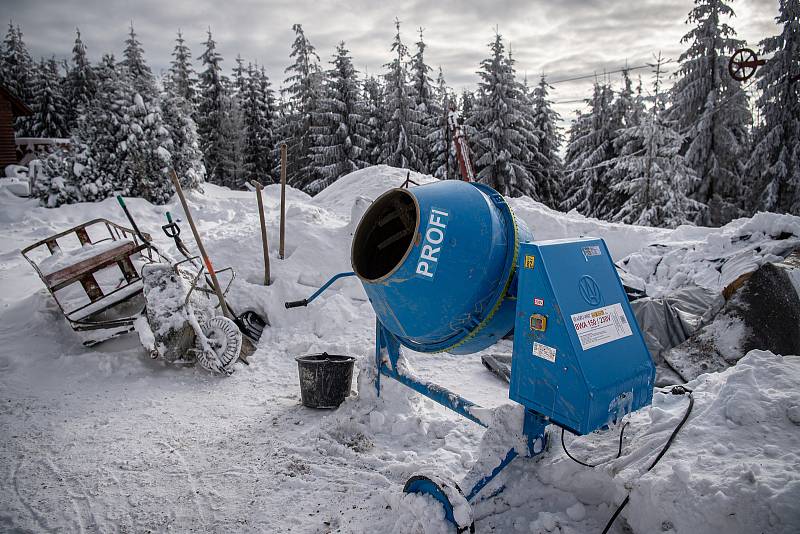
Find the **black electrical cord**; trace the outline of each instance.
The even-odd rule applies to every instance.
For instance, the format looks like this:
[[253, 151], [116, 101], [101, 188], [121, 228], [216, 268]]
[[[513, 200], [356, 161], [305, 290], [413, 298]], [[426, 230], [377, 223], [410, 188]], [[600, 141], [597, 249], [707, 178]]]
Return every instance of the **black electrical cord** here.
[[[690, 416], [694, 404], [693, 391], [681, 386], [673, 386], [670, 391], [674, 395], [681, 395], [689, 393], [689, 404], [683, 418], [673, 431], [665, 445], [655, 459], [646, 470], [646, 472], [651, 471], [665, 454], [673, 442], [679, 432]], [[607, 534], [609, 530], [629, 501], [629, 494], [621, 503], [607, 523], [601, 534]]]
[[[603, 464], [609, 460], [604, 461], [596, 464], [589, 464], [577, 459], [571, 455], [567, 448], [565, 444], [564, 437], [565, 432], [562, 426], [561, 433], [561, 441], [562, 447], [567, 456], [572, 460], [577, 463], [583, 466], [593, 468]], [[622, 451], [624, 431], [628, 424], [627, 421], [622, 427], [620, 432], [619, 441], [619, 445], [618, 452], [615, 458], [620, 458]]]

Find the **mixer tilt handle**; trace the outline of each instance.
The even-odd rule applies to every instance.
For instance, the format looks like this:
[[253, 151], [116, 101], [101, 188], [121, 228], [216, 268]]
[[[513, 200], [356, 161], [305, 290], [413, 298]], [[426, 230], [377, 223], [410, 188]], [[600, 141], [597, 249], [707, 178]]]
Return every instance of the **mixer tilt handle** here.
[[355, 272], [343, 272], [335, 275], [330, 279], [314, 293], [306, 299], [295, 301], [284, 302], [287, 309], [297, 307], [302, 307], [306, 306], [331, 286], [337, 280], [344, 277], [355, 276]]

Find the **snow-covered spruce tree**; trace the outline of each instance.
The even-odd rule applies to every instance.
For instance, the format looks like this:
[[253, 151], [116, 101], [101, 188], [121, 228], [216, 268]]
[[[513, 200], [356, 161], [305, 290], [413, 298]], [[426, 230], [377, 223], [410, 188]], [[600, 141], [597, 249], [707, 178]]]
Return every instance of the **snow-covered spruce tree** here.
[[29, 162], [29, 168], [35, 179], [31, 196], [38, 198], [43, 206], [52, 208], [65, 204], [77, 202], [81, 199], [81, 195], [75, 184], [74, 180], [69, 180], [67, 164], [69, 156], [59, 149], [45, 157]]
[[[161, 114], [160, 104], [157, 98], [147, 97], [133, 90], [122, 102], [124, 119], [121, 125], [122, 142], [118, 146], [118, 157], [121, 164], [116, 178], [126, 185], [130, 183], [129, 195], [143, 198], [155, 204], [163, 204], [169, 201], [173, 193], [171, 182], [169, 176], [173, 163], [173, 159], [169, 149], [173, 144], [169, 131], [165, 126]], [[135, 84], [136, 77], [127, 74]]]
[[244, 59], [238, 53], [234, 61], [235, 61], [235, 65], [233, 69], [232, 89], [231, 93], [237, 98], [241, 99], [247, 90], [248, 78], [248, 70], [244, 63]]
[[478, 101], [483, 98], [483, 93], [480, 86], [476, 92], [472, 92], [468, 90], [464, 89], [461, 94], [459, 102], [459, 107], [462, 132], [467, 140], [473, 162], [479, 152], [476, 143], [478, 118], [474, 116], [478, 106]]
[[165, 82], [165, 89], [161, 94], [163, 124], [169, 133], [171, 143], [167, 148], [171, 155], [171, 164], [184, 188], [198, 188], [205, 179], [205, 169], [196, 125], [192, 117], [193, 106], [182, 96], [171, 91]]
[[413, 93], [415, 98], [416, 110], [419, 114], [422, 127], [422, 146], [424, 153], [420, 155], [420, 164], [425, 174], [434, 174], [431, 162], [431, 147], [432, 139], [430, 139], [442, 122], [443, 112], [440, 102], [436, 99], [436, 94], [430, 74], [433, 70], [425, 61], [424, 54], [426, 47], [423, 37], [424, 28], [419, 28], [419, 39], [416, 43], [416, 53], [411, 57], [410, 66], [410, 82], [413, 88]]
[[[623, 70], [621, 75], [622, 79], [622, 87], [613, 97], [609, 113], [609, 129], [611, 137], [610, 151], [605, 154], [609, 164], [606, 170], [610, 172], [621, 153], [620, 150], [623, 145], [616, 141], [623, 130], [638, 125], [645, 109], [643, 98], [634, 92], [628, 70]], [[609, 220], [625, 201], [624, 187], [618, 187], [620, 181], [624, 182], [626, 178], [624, 174], [608, 172], [605, 177], [603, 187], [605, 194], [604, 200], [596, 204], [595, 216]]]
[[319, 66], [319, 58], [312, 44], [308, 41], [300, 24], [295, 24], [292, 28], [295, 33], [295, 40], [289, 57], [294, 59], [294, 63], [285, 69], [285, 73], [289, 74], [285, 81], [287, 85], [285, 92], [291, 113], [287, 115], [282, 134], [283, 139], [287, 146], [287, 183], [305, 191], [317, 177], [311, 161], [311, 128], [315, 125], [314, 116], [318, 109], [321, 92], [322, 76]]
[[220, 146], [219, 174], [223, 180], [219, 183], [233, 189], [244, 189], [248, 176], [245, 160], [245, 144], [247, 134], [244, 115], [238, 98], [228, 93], [223, 99], [220, 126], [219, 124]]
[[[23, 40], [23, 35], [19, 26], [15, 26], [13, 22], [9, 22], [9, 28], [3, 43], [2, 52], [0, 56], [0, 81], [15, 95], [28, 105], [32, 105], [35, 65]], [[30, 130], [31, 122], [28, 117], [18, 117], [15, 121], [15, 134], [20, 137], [30, 136]]]
[[423, 118], [416, 108], [416, 94], [413, 86], [408, 84], [407, 60], [408, 52], [400, 37], [400, 21], [396, 19], [396, 34], [391, 49], [395, 54], [395, 58], [389, 63], [385, 65], [388, 69], [385, 79], [384, 120], [384, 130], [382, 135], [381, 162], [394, 167], [405, 168], [421, 172], [426, 172], [424, 161], [425, 151]]
[[365, 160], [372, 164], [384, 163], [381, 160], [381, 151], [383, 143], [382, 137], [384, 129], [384, 120], [383, 103], [384, 91], [378, 79], [373, 76], [369, 76], [364, 82], [363, 87], [363, 94], [364, 112], [366, 119], [365, 125], [366, 129], [365, 137], [367, 141], [365, 149]]
[[530, 166], [535, 180], [540, 201], [551, 207], [556, 208], [561, 200], [561, 190], [563, 179], [563, 164], [559, 152], [563, 137], [558, 126], [561, 119], [559, 114], [552, 108], [552, 102], [548, 97], [548, 91], [553, 88], [547, 83], [546, 78], [542, 76], [538, 85], [533, 89], [531, 101], [533, 110], [532, 122], [534, 129], [540, 134], [536, 152], [532, 156]]
[[[542, 194], [540, 190], [540, 184], [537, 178], [537, 172], [540, 162], [540, 156], [538, 155], [539, 145], [542, 139], [542, 132], [537, 129], [534, 122], [535, 114], [532, 91], [528, 85], [527, 75], [524, 75], [523, 81], [520, 85], [521, 91], [520, 100], [522, 101], [521, 112], [526, 122], [529, 126], [529, 130], [531, 134], [528, 138], [526, 147], [529, 155], [525, 162], [525, 166], [532, 177], [534, 182], [534, 189], [527, 195], [538, 201], [542, 201]], [[509, 59], [513, 61], [513, 55], [509, 51]]]
[[42, 58], [37, 70], [34, 84], [33, 107], [33, 115], [31, 119], [30, 133], [35, 137], [44, 138], [63, 138], [69, 135], [67, 120], [68, 108], [63, 92], [65, 85], [55, 58], [46, 61]]
[[171, 62], [167, 77], [164, 84], [168, 89], [170, 95], [180, 97], [194, 109], [197, 97], [197, 83], [196, 74], [192, 65], [191, 58], [192, 58], [190, 49], [185, 43], [180, 30], [177, 32], [176, 43], [172, 55], [173, 59]]
[[77, 126], [78, 117], [85, 113], [95, 96], [96, 90], [96, 75], [87, 57], [86, 47], [81, 38], [80, 31], [76, 28], [76, 37], [72, 52], [72, 64], [67, 75], [65, 93], [67, 104], [67, 127], [70, 131]]
[[129, 35], [125, 42], [125, 46], [123, 52], [123, 59], [121, 65], [132, 81], [133, 89], [138, 93], [148, 98], [156, 96], [156, 87], [154, 78], [151, 69], [147, 64], [144, 57], [144, 51], [141, 44], [138, 40], [132, 23], [131, 23]]
[[439, 108], [439, 117], [432, 116], [434, 128], [427, 138], [429, 150], [429, 157], [431, 174], [440, 179], [454, 179], [459, 178], [459, 170], [451, 132], [448, 122], [448, 113], [451, 107], [456, 109], [456, 98], [454, 93], [447, 87], [441, 67], [439, 67], [434, 94], [436, 103]]
[[274, 95], [268, 78], [263, 68], [253, 67], [248, 64], [246, 88], [242, 101], [245, 129], [246, 133], [244, 143], [244, 164], [248, 181], [255, 180], [263, 184], [276, 182], [276, 163], [273, 155], [276, 142], [275, 129], [275, 110]]
[[635, 94], [628, 70], [622, 70], [622, 87], [616, 96], [611, 107], [610, 118], [612, 122], [612, 130], [616, 131], [636, 125], [644, 109], [644, 103]]
[[308, 186], [307, 191], [312, 194], [317, 193], [344, 175], [370, 165], [365, 152], [367, 141], [364, 136], [367, 132], [365, 111], [360, 93], [356, 70], [353, 66], [349, 51], [342, 40], [338, 45], [332, 62], [333, 68], [328, 71], [324, 91], [325, 97], [321, 99], [318, 109], [313, 118], [311, 155], [312, 165], [316, 169], [317, 179]]
[[461, 93], [460, 104], [461, 114], [464, 120], [467, 121], [471, 118], [474, 113], [477, 106], [477, 98], [475, 94], [465, 89]]
[[699, 178], [698, 187], [693, 193], [693, 199], [709, 205], [709, 224], [721, 225], [741, 214], [743, 165], [748, 147], [748, 130], [752, 120], [746, 95], [739, 83], [733, 80], [728, 73], [729, 55], [745, 44], [735, 37], [735, 30], [721, 20], [735, 15], [725, 0], [696, 0], [694, 7], [688, 16], [687, 23], [696, 25], [681, 40], [690, 46], [679, 58], [681, 64], [677, 73], [679, 77], [672, 89], [669, 117], [686, 137], [682, 151], [688, 164], [695, 170]]
[[615, 213], [620, 207], [609, 202], [609, 184], [606, 177], [614, 156], [613, 142], [616, 134], [611, 119], [611, 109], [613, 102], [613, 92], [608, 85], [596, 82], [593, 89], [593, 97], [588, 101], [589, 113], [579, 113], [570, 129], [565, 161], [564, 197], [560, 208], [566, 211], [574, 209], [585, 215], [600, 218]]
[[200, 91], [196, 119], [201, 149], [203, 153], [207, 180], [220, 185], [224, 184], [224, 176], [221, 164], [221, 152], [225, 141], [221, 136], [221, 127], [223, 119], [227, 81], [222, 72], [222, 58], [216, 50], [216, 44], [209, 29], [204, 51], [200, 58], [204, 67], [199, 76]]
[[525, 164], [533, 157], [529, 149], [538, 142], [526, 113], [522, 86], [516, 79], [512, 60], [506, 54], [501, 34], [496, 33], [495, 39], [488, 45], [492, 55], [481, 62], [480, 81], [479, 86], [485, 96], [478, 102], [474, 113], [470, 120], [477, 131], [474, 142], [478, 152], [475, 164], [478, 180], [491, 186], [503, 195], [510, 196], [528, 195], [537, 198], [536, 184]]
[[105, 55], [94, 71], [96, 75], [96, 94], [85, 113], [78, 117], [77, 127], [73, 132], [70, 154], [67, 160], [64, 178], [67, 187], [72, 185], [74, 194], [66, 193], [60, 197], [52, 191], [44, 192], [48, 197], [39, 196], [51, 208], [61, 202], [98, 201], [113, 195], [115, 190], [128, 195], [133, 184], [123, 184], [119, 177], [120, 158], [117, 152], [122, 140], [122, 124], [125, 119], [124, 101], [131, 91], [130, 82], [121, 75], [112, 55]]
[[693, 223], [705, 216], [706, 206], [688, 197], [688, 193], [696, 184], [697, 178], [694, 170], [687, 165], [683, 157], [679, 154], [683, 137], [664, 120], [664, 113], [660, 98], [661, 70], [662, 61], [659, 56], [654, 81], [654, 104], [650, 110], [637, 114], [637, 120], [619, 131], [619, 136], [615, 142], [618, 155], [607, 174], [615, 194], [624, 197], [623, 205], [611, 216], [611, 220], [632, 224], [673, 228], [684, 223]]
[[757, 85], [760, 95], [756, 102], [763, 122], [756, 126], [753, 152], [748, 162], [748, 170], [755, 183], [754, 208], [800, 215], [800, 81], [792, 81], [793, 77], [800, 76], [800, 0], [781, 0], [779, 4], [779, 14], [775, 21], [783, 25], [781, 33], [764, 39], [760, 44], [763, 53], [770, 56], [766, 64], [757, 71], [758, 79]]

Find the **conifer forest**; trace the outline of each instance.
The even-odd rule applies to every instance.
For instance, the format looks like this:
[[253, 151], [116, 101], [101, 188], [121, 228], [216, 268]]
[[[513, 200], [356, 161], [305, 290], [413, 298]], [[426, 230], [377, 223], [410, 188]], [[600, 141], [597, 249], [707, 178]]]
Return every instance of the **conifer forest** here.
[[[453, 107], [461, 119], [478, 179], [508, 196], [528, 196], [556, 209], [612, 221], [670, 228], [683, 224], [718, 225], [761, 211], [800, 214], [800, 0], [783, 0], [763, 5], [775, 11], [776, 33], [749, 45], [737, 38], [732, 2], [725, 0], [697, 0], [688, 6], [683, 51], [668, 75], [661, 55], [654, 55], [648, 83], [624, 69], [615, 83], [598, 75], [573, 121], [565, 123], [553, 108], [552, 87], [546, 73], [529, 80], [516, 69], [516, 60], [502, 31], [486, 35], [485, 57], [478, 66], [474, 89], [455, 92], [447, 83], [447, 65], [433, 67], [427, 63], [425, 33], [407, 31], [398, 20], [387, 32], [384, 71], [369, 75], [359, 72], [345, 39], [332, 50], [318, 51], [300, 23], [293, 26], [294, 42], [287, 43], [285, 72], [271, 72], [244, 57], [222, 58], [211, 28], [203, 42], [191, 42], [178, 30], [169, 69], [160, 75], [153, 74], [133, 22], [121, 38], [122, 56], [105, 53], [98, 62], [89, 61], [86, 42], [92, 38], [77, 29], [70, 59], [33, 58], [26, 47], [22, 26], [10, 21], [0, 52], [0, 81], [33, 109], [33, 115], [16, 119], [16, 136], [70, 140], [40, 161], [34, 194], [47, 206], [100, 200], [119, 193], [165, 204], [173, 193], [168, 174], [174, 168], [186, 187], [201, 187], [204, 181], [242, 190], [252, 179], [267, 185], [280, 179], [279, 145], [288, 145], [287, 183], [313, 196], [345, 174], [382, 163], [446, 179], [460, 178], [446, 112]], [[736, 81], [728, 71], [731, 55], [746, 45], [766, 60], [749, 81]]]

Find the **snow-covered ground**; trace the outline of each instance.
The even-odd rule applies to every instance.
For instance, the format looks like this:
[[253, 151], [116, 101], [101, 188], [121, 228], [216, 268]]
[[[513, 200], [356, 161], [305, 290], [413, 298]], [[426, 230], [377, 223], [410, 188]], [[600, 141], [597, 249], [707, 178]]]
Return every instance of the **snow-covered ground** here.
[[[209, 185], [188, 197], [215, 265], [233, 265], [238, 273], [230, 299], [237, 310], [254, 309], [271, 320], [248, 367], [239, 365], [231, 378], [212, 376], [198, 368], [172, 366], [149, 359], [134, 334], [90, 349], [84, 348], [19, 252], [25, 245], [96, 216], [126, 222], [115, 200], [47, 210], [0, 189], [0, 531], [161, 532], [449, 532], [440, 507], [423, 497], [401, 494], [402, 483], [416, 471], [429, 470], [459, 479], [480, 455], [483, 429], [388, 380], [379, 400], [368, 379], [374, 340], [374, 314], [355, 279], [341, 281], [308, 308], [286, 310], [282, 302], [306, 297], [335, 273], [349, 269], [349, 245], [354, 225], [372, 198], [404, 181], [407, 171], [376, 166], [345, 177], [314, 198], [288, 190], [286, 260], [277, 259], [279, 187], [265, 188], [273, 278], [271, 287], [261, 285], [263, 261], [254, 193], [231, 191]], [[696, 399], [693, 414], [665, 457], [651, 473], [643, 474], [687, 409], [688, 397], [656, 392], [653, 406], [631, 415], [621, 457], [592, 470], [567, 459], [557, 438], [537, 461], [517, 459], [496, 483], [506, 491], [475, 506], [477, 532], [599, 532], [628, 491], [631, 501], [611, 532], [654, 533], [796, 533], [800, 526], [800, 357], [753, 351], [726, 372], [701, 376], [689, 385]], [[718, 229], [684, 227], [671, 231], [606, 223], [551, 210], [526, 198], [509, 202], [540, 239], [593, 235], [605, 238], [616, 260], [629, 256], [627, 269], [655, 295], [689, 282], [720, 290], [725, 284], [718, 258], [736, 257], [738, 271], [775, 258], [800, 235], [800, 219], [765, 214]], [[335, 411], [316, 411], [301, 407], [295, 356], [324, 351], [358, 356], [360, 370], [356, 393]], [[414, 370], [490, 408], [507, 402], [507, 385], [484, 369], [479, 356], [409, 354]], [[594, 463], [616, 456], [617, 430], [578, 438], [566, 436], [571, 454]], [[160, 232], [166, 210], [181, 214], [178, 205], [156, 206], [131, 198], [127, 204], [142, 228], [155, 236], [157, 243], [177, 256], [171, 241]], [[503, 341], [489, 352], [510, 352], [511, 344]], [[193, 245], [186, 223], [182, 224], [186, 241]]]

